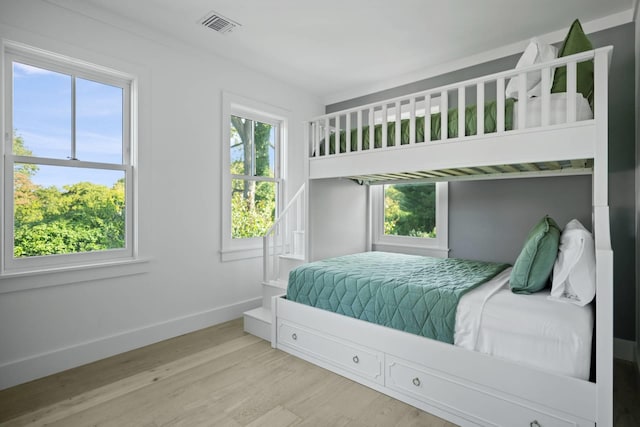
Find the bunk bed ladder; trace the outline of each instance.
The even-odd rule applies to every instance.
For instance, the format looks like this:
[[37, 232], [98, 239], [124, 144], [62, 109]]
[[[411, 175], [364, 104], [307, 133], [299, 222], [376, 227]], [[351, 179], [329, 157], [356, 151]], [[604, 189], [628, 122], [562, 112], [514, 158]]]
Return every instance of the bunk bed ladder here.
[[[306, 256], [304, 209], [305, 186], [303, 183], [299, 189], [286, 206], [263, 238], [263, 283], [269, 284], [274, 282], [286, 281], [288, 273], [287, 265], [303, 262]], [[292, 263], [286, 260], [294, 261]]]
[[305, 183], [298, 190], [275, 220], [273, 224], [265, 234], [263, 238], [263, 269], [262, 292], [262, 306], [244, 313], [244, 331], [271, 341], [271, 304], [272, 298], [286, 293], [287, 280], [289, 271], [307, 260], [305, 224], [305, 200], [306, 194]]

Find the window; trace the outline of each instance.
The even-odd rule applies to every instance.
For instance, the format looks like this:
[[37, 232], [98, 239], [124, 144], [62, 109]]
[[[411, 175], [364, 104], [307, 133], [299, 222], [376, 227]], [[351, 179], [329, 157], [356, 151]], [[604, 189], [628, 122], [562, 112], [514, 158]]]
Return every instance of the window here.
[[283, 189], [282, 152], [287, 120], [285, 111], [237, 96], [224, 93], [223, 98], [225, 107], [223, 113], [223, 153], [225, 178], [223, 184], [223, 259], [234, 259], [261, 255], [262, 238], [273, 224], [280, 206], [281, 196]]
[[446, 256], [448, 244], [448, 190], [447, 183], [400, 183], [396, 184], [379, 185], [372, 187], [372, 191], [374, 239], [373, 243], [376, 249], [387, 249], [391, 250], [395, 247], [401, 247], [419, 249], [425, 254], [435, 256]]
[[4, 226], [3, 273], [25, 272], [54, 269], [126, 259], [134, 256], [133, 190], [134, 184], [131, 143], [131, 91], [132, 79], [113, 71], [56, 55], [5, 46], [5, 136], [3, 167], [3, 222]]
[[262, 237], [274, 222], [276, 210], [278, 180], [276, 174], [276, 156], [279, 127], [277, 123], [266, 123], [241, 116], [231, 115], [230, 158], [230, 172], [232, 179], [231, 210], [231, 239], [240, 239]]

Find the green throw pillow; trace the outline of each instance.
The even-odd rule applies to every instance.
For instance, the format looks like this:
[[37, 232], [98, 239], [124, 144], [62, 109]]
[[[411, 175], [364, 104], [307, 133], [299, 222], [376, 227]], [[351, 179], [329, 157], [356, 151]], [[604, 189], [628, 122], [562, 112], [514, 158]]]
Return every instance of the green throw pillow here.
[[541, 290], [546, 286], [557, 256], [560, 236], [561, 232], [558, 226], [554, 220], [548, 216], [544, 216], [533, 228], [529, 233], [522, 250], [517, 259], [513, 267], [510, 278], [510, 285], [512, 292], [520, 294], [530, 294]]
[[[571, 26], [569, 31], [559, 52], [557, 57], [563, 57], [593, 49], [594, 48], [582, 29], [580, 22], [576, 19]], [[594, 67], [593, 60], [577, 63], [577, 92], [581, 93], [593, 106], [594, 74]], [[567, 78], [567, 73], [566, 66], [555, 69], [555, 71], [551, 93], [566, 92]]]

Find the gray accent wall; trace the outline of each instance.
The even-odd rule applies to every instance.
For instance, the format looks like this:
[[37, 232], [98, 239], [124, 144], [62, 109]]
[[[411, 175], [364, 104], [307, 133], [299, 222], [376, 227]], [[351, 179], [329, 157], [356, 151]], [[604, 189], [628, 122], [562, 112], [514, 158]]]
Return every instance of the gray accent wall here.
[[[450, 184], [449, 228], [451, 256], [513, 262], [519, 251], [528, 230], [543, 214], [548, 213], [562, 226], [575, 216], [589, 228], [591, 224], [591, 178], [582, 176], [488, 181], [458, 182]], [[614, 45], [614, 51], [610, 71], [609, 100], [609, 194], [612, 245], [614, 253], [614, 335], [618, 338], [635, 341], [636, 260], [635, 200], [635, 23], [630, 23], [587, 35], [595, 47]], [[326, 106], [327, 113], [374, 102], [489, 74], [514, 67], [520, 55], [517, 54], [394, 88]]]
[[309, 257], [311, 261], [331, 257], [366, 251], [367, 231], [367, 208], [368, 202], [367, 187], [346, 179], [323, 179], [310, 181], [309, 185], [310, 197], [309, 203], [310, 217], [310, 252]]
[[592, 203], [591, 182], [591, 175], [576, 176], [531, 178], [460, 182], [452, 182], [449, 186], [449, 238], [451, 250], [450, 257], [513, 263], [518, 255], [525, 240], [528, 230], [546, 214], [553, 218], [562, 229], [570, 219], [576, 218], [590, 230], [592, 230], [591, 207]]

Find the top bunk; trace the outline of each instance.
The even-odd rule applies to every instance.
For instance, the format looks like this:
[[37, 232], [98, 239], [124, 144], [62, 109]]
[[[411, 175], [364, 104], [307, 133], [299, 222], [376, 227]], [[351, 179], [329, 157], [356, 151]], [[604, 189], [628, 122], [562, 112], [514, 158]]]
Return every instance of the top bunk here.
[[400, 180], [443, 181], [593, 173], [595, 167], [606, 175], [607, 157], [608, 72], [613, 47], [608, 46], [522, 67], [522, 59], [516, 68], [486, 76], [324, 115], [309, 122], [309, 179], [350, 178], [366, 184], [384, 184]]

